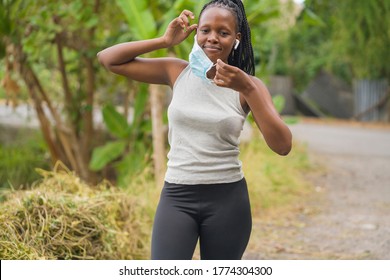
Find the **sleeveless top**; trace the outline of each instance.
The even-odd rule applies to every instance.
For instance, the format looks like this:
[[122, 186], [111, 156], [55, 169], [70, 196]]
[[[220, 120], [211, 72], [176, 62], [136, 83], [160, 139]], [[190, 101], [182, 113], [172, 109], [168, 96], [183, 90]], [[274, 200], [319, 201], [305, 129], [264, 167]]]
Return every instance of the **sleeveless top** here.
[[169, 126], [168, 139], [170, 146], [165, 181], [175, 184], [183, 184], [187, 185], [229, 183], [243, 179], [242, 165], [239, 159], [239, 138], [247, 115], [244, 111], [240, 103], [239, 93], [231, 89], [219, 87], [214, 84], [206, 82], [192, 73], [191, 69], [188, 65], [180, 74], [173, 87], [173, 97], [168, 109], [168, 120]]

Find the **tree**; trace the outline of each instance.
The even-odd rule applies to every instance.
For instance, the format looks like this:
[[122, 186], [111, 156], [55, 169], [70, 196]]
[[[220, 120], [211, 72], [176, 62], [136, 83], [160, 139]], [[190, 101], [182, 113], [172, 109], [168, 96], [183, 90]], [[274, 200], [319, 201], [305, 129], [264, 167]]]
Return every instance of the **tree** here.
[[382, 78], [390, 79], [390, 66], [384, 58], [388, 56], [388, 47], [390, 43], [390, 35], [388, 30], [390, 25], [390, 2], [378, 0], [367, 1], [363, 0], [354, 1], [350, 0], [342, 1], [330, 0], [326, 1], [316, 0], [305, 0], [305, 7], [299, 17], [295, 26], [291, 29], [289, 38], [286, 43], [289, 50], [287, 56], [290, 60], [289, 66], [301, 90], [320, 68], [326, 68], [340, 77], [349, 82], [357, 78], [367, 78], [371, 79]]
[[41, 0], [33, 1], [19, 0], [15, 1], [1, 0], [0, 5], [0, 13], [1, 57], [5, 60], [7, 72], [16, 72], [24, 82], [30, 98], [33, 103], [41, 125], [42, 132], [50, 152], [53, 163], [59, 161], [78, 173], [81, 178], [90, 181], [94, 180], [95, 174], [89, 170], [88, 165], [94, 141], [95, 130], [93, 120], [93, 114], [96, 86], [96, 61], [95, 57], [98, 44], [97, 28], [101, 15], [100, 11], [108, 9], [109, 5], [98, 0], [80, 0], [56, 2]]
[[334, 65], [329, 63], [331, 45], [332, 27], [333, 29], [332, 19], [334, 12], [335, 3], [331, 1], [326, 1], [306, 0], [305, 5], [296, 19], [296, 23], [286, 30], [287, 36], [280, 43], [279, 47], [280, 51], [278, 57], [276, 57], [276, 70], [282, 68], [285, 73], [293, 77], [295, 89], [299, 92], [303, 90], [320, 69], [326, 68], [340, 75], [349, 76], [342, 73], [346, 69], [335, 61]]
[[390, 65], [386, 59], [389, 55], [390, 37], [389, 27], [390, 27], [390, 1], [374, 0], [367, 1], [363, 0], [344, 0], [337, 3], [335, 7], [333, 37], [334, 48], [333, 52], [336, 60], [341, 59], [350, 66], [354, 78], [363, 79], [379, 79], [386, 78], [390, 82]]

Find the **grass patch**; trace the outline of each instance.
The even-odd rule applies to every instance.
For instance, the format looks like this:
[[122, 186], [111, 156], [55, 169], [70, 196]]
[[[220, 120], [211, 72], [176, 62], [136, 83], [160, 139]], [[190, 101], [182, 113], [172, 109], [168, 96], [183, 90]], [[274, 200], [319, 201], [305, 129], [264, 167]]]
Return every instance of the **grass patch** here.
[[241, 159], [243, 163], [243, 168], [246, 179], [248, 183], [252, 208], [254, 215], [260, 211], [267, 209], [280, 207], [293, 202], [296, 199], [306, 194], [310, 190], [310, 186], [305, 180], [303, 176], [304, 172], [310, 170], [310, 165], [306, 151], [303, 146], [295, 145], [289, 155], [285, 157], [280, 156], [271, 151], [259, 133], [254, 140], [241, 148]]
[[51, 163], [47, 153], [46, 146], [39, 132], [32, 130], [25, 130], [21, 129], [15, 132], [2, 127], [0, 128], [4, 133], [11, 134], [15, 133], [12, 138], [17, 140], [8, 140], [9, 142], [0, 143], [0, 189], [5, 188], [25, 188], [40, 178], [39, 174], [35, 172], [35, 168], [49, 169]]

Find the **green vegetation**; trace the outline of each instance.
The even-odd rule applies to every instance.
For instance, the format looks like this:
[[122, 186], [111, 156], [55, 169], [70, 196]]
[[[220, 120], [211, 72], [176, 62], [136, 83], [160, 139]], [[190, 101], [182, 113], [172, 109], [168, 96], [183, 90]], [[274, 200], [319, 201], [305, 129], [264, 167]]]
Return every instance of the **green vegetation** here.
[[354, 79], [386, 79], [390, 81], [390, 65], [385, 58], [388, 57], [390, 38], [389, 30], [390, 18], [390, 2], [379, 0], [347, 0], [343, 1], [331, 0], [324, 1], [318, 0], [306, 0], [304, 9], [299, 16], [295, 25], [286, 31], [285, 39], [279, 42], [280, 54], [276, 59], [277, 63], [281, 64], [286, 73], [293, 76], [295, 88], [302, 92], [319, 70], [324, 69], [351, 84]]
[[259, 132], [256, 137], [257, 139], [242, 147], [241, 158], [243, 162], [243, 166], [251, 197], [252, 208], [255, 213], [264, 209], [283, 207], [293, 202], [300, 197], [306, 194], [310, 191], [310, 184], [302, 178], [304, 173], [311, 169], [305, 148], [298, 145], [294, 145], [293, 149], [287, 157], [281, 157], [272, 152], [262, 139]]
[[94, 171], [99, 171], [106, 167], [112, 162], [117, 175], [117, 183], [121, 186], [125, 185], [127, 181], [131, 180], [135, 176], [142, 171], [150, 160], [151, 150], [150, 152], [151, 142], [149, 135], [151, 122], [143, 117], [147, 103], [148, 97], [147, 91], [144, 90], [137, 95], [134, 106], [133, 121], [129, 125], [126, 118], [116, 110], [115, 106], [109, 105], [104, 106], [103, 111], [103, 116], [104, 122], [108, 130], [114, 139], [101, 146], [94, 149], [89, 167]]
[[[46, 145], [38, 131], [20, 129], [11, 137], [14, 138], [11, 143], [0, 143], [0, 189], [7, 188], [15, 188], [17, 189], [27, 187], [40, 178], [39, 174], [35, 172], [35, 168], [49, 168], [50, 164], [50, 160], [47, 154]], [[13, 133], [9, 130], [1, 127], [2, 133], [9, 134]]]
[[390, 64], [384, 60], [389, 57], [390, 34], [389, 30], [390, 22], [390, 1], [373, 0], [369, 1], [359, 0], [345, 0], [337, 3], [333, 20], [334, 28], [332, 39], [334, 44], [334, 48], [331, 53], [335, 61], [341, 60], [345, 62], [351, 69], [353, 77], [357, 79], [381, 79], [386, 78], [390, 83]]

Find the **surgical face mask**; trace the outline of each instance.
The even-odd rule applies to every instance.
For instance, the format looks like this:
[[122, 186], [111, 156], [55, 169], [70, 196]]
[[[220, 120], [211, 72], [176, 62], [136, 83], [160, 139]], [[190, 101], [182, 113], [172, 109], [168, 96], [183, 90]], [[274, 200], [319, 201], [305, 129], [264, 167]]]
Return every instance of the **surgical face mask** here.
[[212, 83], [212, 80], [207, 77], [207, 72], [216, 65], [211, 61], [203, 50], [198, 44], [197, 42], [197, 38], [195, 35], [194, 44], [194, 45], [191, 52], [189, 56], [189, 63], [193, 73], [197, 76], [210, 83]]

